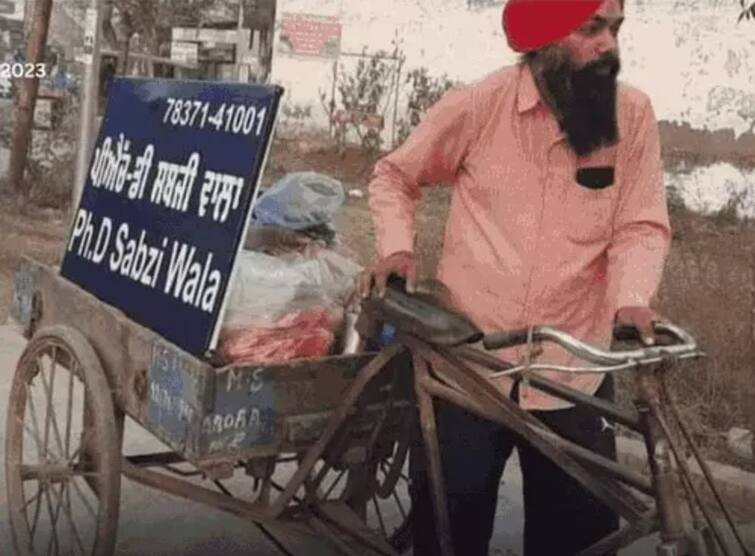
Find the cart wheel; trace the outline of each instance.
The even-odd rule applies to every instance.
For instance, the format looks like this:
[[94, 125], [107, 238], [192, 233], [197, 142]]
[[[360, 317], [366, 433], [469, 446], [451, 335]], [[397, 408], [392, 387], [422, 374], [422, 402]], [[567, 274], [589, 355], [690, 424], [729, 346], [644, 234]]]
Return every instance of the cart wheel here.
[[341, 497], [365, 522], [369, 527], [381, 535], [400, 554], [408, 552], [412, 545], [411, 526], [411, 502], [409, 494], [408, 462], [406, 457], [407, 451], [406, 440], [396, 442], [391, 453], [375, 464], [350, 469]]
[[394, 452], [379, 463], [374, 476], [375, 481], [372, 499], [367, 509], [367, 522], [372, 528], [381, 531], [393, 548], [400, 554], [408, 552], [412, 545], [411, 524], [411, 502], [409, 493], [408, 460], [406, 456], [409, 446], [402, 441], [396, 443]]
[[8, 408], [6, 440], [6, 477], [10, 519], [15, 548], [19, 556], [45, 555], [110, 556], [114, 553], [120, 498], [120, 445], [111, 393], [102, 367], [93, 349], [80, 332], [64, 326], [55, 326], [38, 331], [27, 346], [19, 361], [14, 377]]

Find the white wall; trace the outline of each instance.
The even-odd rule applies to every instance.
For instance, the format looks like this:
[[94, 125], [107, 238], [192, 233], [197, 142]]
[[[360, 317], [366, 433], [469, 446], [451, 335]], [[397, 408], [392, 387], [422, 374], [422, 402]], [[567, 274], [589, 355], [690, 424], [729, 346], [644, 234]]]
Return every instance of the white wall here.
[[[698, 129], [733, 129], [737, 135], [750, 130], [755, 122], [755, 22], [736, 23], [738, 2], [714, 0], [626, 0], [627, 19], [621, 37], [623, 80], [641, 88], [651, 96], [659, 119], [679, 123], [685, 122]], [[277, 17], [286, 12], [337, 16], [343, 25], [342, 51], [352, 52], [390, 50], [394, 35], [401, 40], [407, 69], [427, 67], [431, 75], [438, 76], [447, 73], [453, 80], [472, 81], [501, 66], [515, 62], [516, 56], [507, 46], [500, 24], [501, 5], [472, 10], [467, 7], [467, 0], [278, 0]], [[333, 60], [297, 57], [277, 52], [278, 26], [271, 78], [287, 88], [284, 106], [309, 109], [312, 117], [308, 119], [281, 118], [283, 129], [292, 125], [327, 127], [327, 117], [319, 99], [321, 90], [331, 94]]]

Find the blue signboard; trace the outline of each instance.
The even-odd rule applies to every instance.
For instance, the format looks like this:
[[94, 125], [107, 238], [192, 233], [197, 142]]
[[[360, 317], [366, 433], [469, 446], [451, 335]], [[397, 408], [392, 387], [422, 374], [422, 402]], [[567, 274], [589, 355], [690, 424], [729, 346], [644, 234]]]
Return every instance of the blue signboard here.
[[279, 87], [194, 81], [116, 78], [110, 86], [108, 103], [77, 212], [68, 239], [61, 271], [62, 275], [190, 353], [200, 356], [215, 348], [226, 293], [266, 159], [283, 89]]

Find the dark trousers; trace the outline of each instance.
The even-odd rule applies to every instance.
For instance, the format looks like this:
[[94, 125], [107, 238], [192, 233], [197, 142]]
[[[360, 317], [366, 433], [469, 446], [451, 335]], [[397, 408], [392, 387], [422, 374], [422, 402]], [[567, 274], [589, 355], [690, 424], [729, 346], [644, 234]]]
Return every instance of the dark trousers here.
[[[574, 480], [549, 460], [508, 430], [437, 399], [435, 406], [442, 465], [445, 482], [454, 551], [457, 556], [487, 556], [494, 525], [499, 483], [506, 463], [514, 448], [518, 449], [522, 473], [525, 522], [524, 533], [524, 556], [571, 556], [619, 528], [619, 519], [612, 511], [586, 491]], [[532, 411], [534, 415], [561, 436], [606, 457], [617, 458], [613, 430], [604, 427], [602, 419], [589, 408], [575, 407], [557, 411]], [[440, 554], [434, 522], [433, 504], [427, 478], [424, 450], [418, 429], [410, 457], [410, 463], [414, 556], [434, 556]], [[605, 399], [613, 399], [613, 379], [608, 375], [596, 395]]]

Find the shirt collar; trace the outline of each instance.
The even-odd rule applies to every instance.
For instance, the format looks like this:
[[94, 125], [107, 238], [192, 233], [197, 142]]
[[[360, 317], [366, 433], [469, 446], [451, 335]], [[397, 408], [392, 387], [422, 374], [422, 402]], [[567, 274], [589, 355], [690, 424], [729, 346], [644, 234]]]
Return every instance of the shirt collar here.
[[535, 83], [534, 78], [528, 65], [523, 63], [520, 67], [517, 94], [517, 104], [518, 112], [522, 113], [534, 108], [537, 104], [541, 102], [540, 94]]

